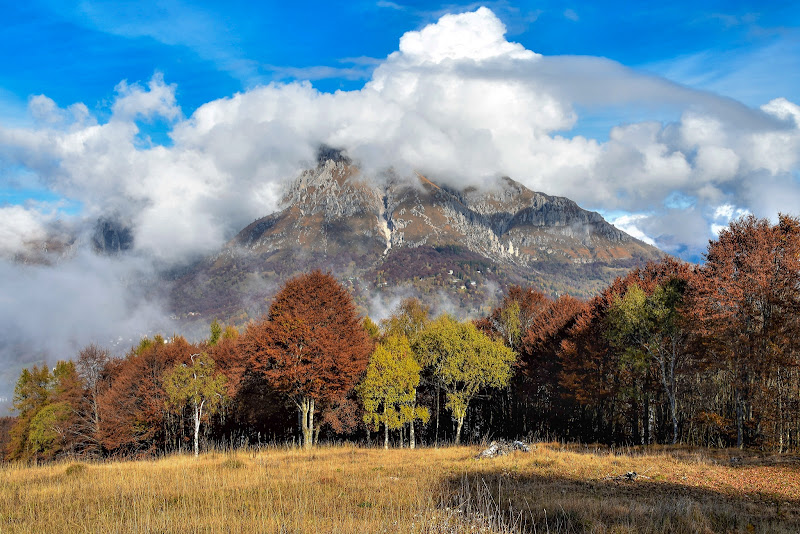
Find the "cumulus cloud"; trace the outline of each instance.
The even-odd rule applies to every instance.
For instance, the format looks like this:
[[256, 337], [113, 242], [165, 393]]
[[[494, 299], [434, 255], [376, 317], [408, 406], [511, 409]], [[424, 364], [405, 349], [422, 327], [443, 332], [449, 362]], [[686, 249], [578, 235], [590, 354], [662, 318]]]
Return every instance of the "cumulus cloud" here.
[[[157, 74], [146, 85], [120, 82], [109, 120], [100, 124], [79, 104], [62, 111], [44, 96], [30, 99], [31, 114], [39, 118], [36, 129], [0, 129], [0, 155], [31, 169], [59, 193], [82, 202], [92, 217], [111, 210], [124, 214], [134, 223], [136, 249], [167, 262], [182, 261], [187, 255], [211, 252], [246, 223], [277, 208], [281, 184], [313, 160], [314, 147], [321, 142], [346, 149], [369, 173], [392, 167], [404, 174], [416, 170], [457, 185], [475, 184], [498, 174], [506, 174], [537, 190], [567, 196], [590, 207], [649, 214], [637, 220], [637, 229], [648, 225], [656, 232], [645, 235], [658, 245], [670, 247], [658, 239], [668, 228], [658, 229], [665, 197], [677, 193], [696, 199], [698, 211], [705, 213], [706, 224], [683, 245], [702, 248], [711, 234], [713, 206], [728, 203], [744, 206], [759, 206], [759, 191], [750, 184], [766, 176], [778, 186], [796, 188], [791, 175], [798, 168], [800, 107], [783, 98], [755, 110], [725, 97], [691, 89], [605, 59], [589, 57], [545, 57], [505, 38], [505, 26], [488, 8], [442, 17], [437, 23], [403, 35], [396, 50], [378, 65], [362, 90], [321, 93], [308, 82], [266, 85], [206, 104], [184, 118], [175, 97], [175, 88]], [[620, 125], [612, 129], [606, 142], [566, 133], [579, 121], [577, 110], [619, 106], [659, 107], [676, 111], [675, 123], [647, 122]], [[158, 119], [168, 122], [172, 146], [142, 146], [137, 121]]]
[[[113, 213], [132, 224], [135, 257], [168, 265], [214, 251], [247, 223], [278, 209], [283, 183], [314, 162], [315, 148], [321, 143], [346, 149], [369, 176], [391, 167], [400, 175], [416, 170], [456, 186], [482, 184], [487, 178], [506, 174], [535, 190], [567, 196], [590, 208], [627, 213], [614, 220], [618, 226], [668, 251], [691, 257], [700, 253], [729, 215], [718, 210], [723, 205], [765, 216], [796, 211], [800, 195], [796, 176], [800, 165], [800, 106], [781, 97], [756, 110], [727, 97], [697, 90], [596, 57], [543, 56], [507, 39], [505, 25], [489, 9], [444, 16], [435, 24], [402, 35], [397, 50], [379, 62], [361, 90], [321, 93], [309, 82], [273, 83], [204, 104], [187, 118], [180, 110], [175, 87], [158, 74], [145, 83], [120, 82], [107, 117], [94, 116], [81, 102], [63, 109], [43, 94], [28, 101], [33, 127], [0, 125], [0, 163], [33, 173], [43, 185], [84, 207], [78, 218], [90, 220]], [[573, 134], [581, 113], [617, 109], [634, 105], [643, 115], [652, 110], [667, 111], [675, 120], [618, 124], [604, 141]], [[0, 235], [5, 256], [41, 234], [50, 215], [36, 210], [4, 206]], [[171, 142], [164, 146], [142, 139], [142, 122], [165, 123]], [[23, 271], [8, 271], [5, 284]]]

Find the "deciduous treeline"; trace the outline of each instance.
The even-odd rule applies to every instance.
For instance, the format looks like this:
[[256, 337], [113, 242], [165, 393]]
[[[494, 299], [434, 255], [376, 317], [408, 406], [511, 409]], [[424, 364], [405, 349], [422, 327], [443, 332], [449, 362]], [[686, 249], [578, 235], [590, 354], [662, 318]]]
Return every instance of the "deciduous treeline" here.
[[53, 368], [35, 366], [22, 372], [13, 397], [16, 416], [5, 438], [8, 459], [46, 459], [64, 455], [148, 455], [199, 447], [202, 442], [231, 446], [275, 440], [297, 440], [310, 448], [320, 437], [368, 440], [377, 429], [384, 446], [481, 439], [487, 437], [532, 437], [633, 444], [684, 442], [697, 445], [755, 447], [783, 451], [800, 447], [800, 220], [782, 215], [776, 224], [750, 216], [732, 222], [709, 246], [704, 263], [698, 267], [669, 258], [633, 270], [586, 303], [565, 295], [555, 300], [531, 288], [509, 287], [502, 303], [487, 316], [470, 323], [445, 315], [431, 318], [428, 307], [418, 299], [406, 299], [380, 324], [359, 315], [349, 293], [330, 275], [316, 271], [290, 280], [275, 297], [266, 316], [248, 325], [242, 334], [213, 322], [208, 340], [192, 343], [180, 336], [145, 338], [122, 358], [110, 358], [107, 351], [92, 345], [82, 350], [74, 362], [60, 362]]

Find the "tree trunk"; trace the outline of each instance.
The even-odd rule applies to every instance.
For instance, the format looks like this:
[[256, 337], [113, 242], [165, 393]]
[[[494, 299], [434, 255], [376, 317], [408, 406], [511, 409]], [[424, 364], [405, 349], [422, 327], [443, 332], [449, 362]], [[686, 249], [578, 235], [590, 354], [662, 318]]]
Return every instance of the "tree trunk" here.
[[195, 405], [194, 414], [194, 453], [195, 457], [199, 456], [199, 441], [200, 423], [202, 415], [202, 404], [198, 405]]
[[386, 405], [384, 405], [384, 449], [388, 450], [389, 446], [389, 437], [388, 416], [388, 410]]
[[458, 445], [460, 444], [460, 437], [462, 429], [465, 416], [461, 415], [463, 416], [458, 417], [457, 422], [457, 428], [455, 440], [455, 444]]
[[438, 448], [439, 428], [439, 423], [440, 401], [440, 385], [437, 380], [436, 393], [436, 418], [435, 443], [435, 447]]
[[676, 399], [674, 393], [669, 397], [671, 415], [672, 419], [673, 432], [672, 443], [673, 445], [677, 444], [678, 440], [678, 429], [677, 406]]
[[409, 448], [414, 450], [415, 446], [415, 434], [414, 423], [416, 415], [416, 409], [417, 391], [415, 387], [414, 392], [414, 397], [412, 407], [413, 408], [412, 415], [409, 425]]
[[306, 450], [310, 450], [313, 444], [314, 416], [314, 398], [304, 397], [297, 404], [300, 416], [300, 423], [303, 439], [303, 446]]
[[676, 366], [678, 358], [677, 344], [677, 340], [673, 339], [671, 343], [670, 352], [666, 354], [663, 353], [657, 357], [660, 365], [661, 373], [661, 381], [668, 400], [673, 429], [672, 444], [675, 445], [678, 440], [677, 398], [676, 371]]
[[643, 424], [643, 432], [644, 430], [643, 443], [645, 445], [649, 445], [651, 440], [650, 426], [651, 414], [650, 401], [650, 397], [649, 393], [645, 393], [644, 403]]
[[735, 393], [736, 412], [737, 434], [737, 447], [741, 449], [743, 448], [743, 428], [744, 412], [742, 404], [741, 392], [739, 387], [737, 386]]
[[310, 404], [308, 420], [308, 428], [309, 442], [306, 446], [307, 450], [314, 446], [314, 419], [315, 403], [313, 398], [310, 399]]

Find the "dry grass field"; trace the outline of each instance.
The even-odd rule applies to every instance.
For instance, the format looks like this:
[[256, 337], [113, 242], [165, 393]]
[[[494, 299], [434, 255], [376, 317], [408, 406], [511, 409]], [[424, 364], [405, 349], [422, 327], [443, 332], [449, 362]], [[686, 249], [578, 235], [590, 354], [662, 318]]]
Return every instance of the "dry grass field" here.
[[[0, 465], [0, 532], [319, 532], [323, 533], [436, 532], [654, 532], [764, 532], [800, 532], [800, 460], [792, 457], [741, 456], [731, 460], [739, 452], [693, 450], [676, 448], [616, 451], [539, 443], [531, 453], [516, 452], [502, 458], [475, 460], [479, 447], [382, 451], [348, 446], [322, 447], [310, 453], [294, 449], [272, 449], [162, 458], [157, 460], [93, 463], [67, 462], [40, 466]], [[630, 471], [639, 474], [634, 481], [623, 476]]]

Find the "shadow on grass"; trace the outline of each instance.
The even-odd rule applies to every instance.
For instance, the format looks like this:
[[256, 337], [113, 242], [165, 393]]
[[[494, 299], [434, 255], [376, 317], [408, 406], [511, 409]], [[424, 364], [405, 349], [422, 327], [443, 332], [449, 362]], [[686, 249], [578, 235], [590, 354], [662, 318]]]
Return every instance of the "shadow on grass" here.
[[796, 454], [780, 453], [750, 449], [726, 448], [706, 448], [689, 445], [657, 445], [633, 446], [612, 446], [601, 444], [582, 444], [574, 443], [558, 444], [547, 444], [559, 449], [580, 454], [595, 455], [613, 455], [629, 457], [662, 455], [685, 461], [703, 461], [720, 465], [729, 465], [733, 467], [756, 466], [779, 466], [794, 465], [800, 469], [800, 455]]
[[767, 494], [751, 493], [746, 496], [730, 495], [708, 489], [650, 480], [576, 480], [565, 478], [513, 473], [498, 470], [450, 478], [444, 482], [442, 503], [467, 517], [477, 516], [499, 532], [562, 533], [634, 532], [653, 533], [795, 533], [800, 532], [800, 500], [779, 500]]

